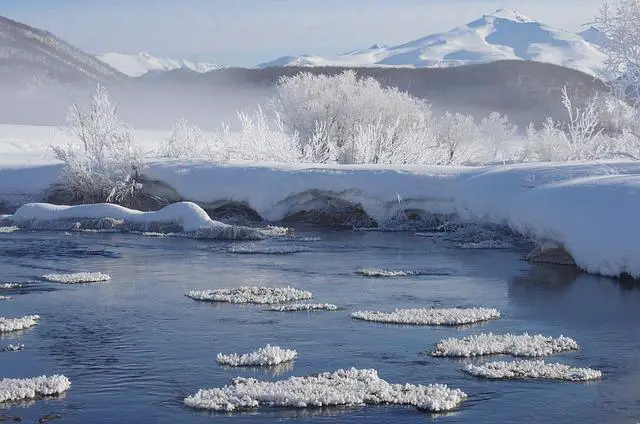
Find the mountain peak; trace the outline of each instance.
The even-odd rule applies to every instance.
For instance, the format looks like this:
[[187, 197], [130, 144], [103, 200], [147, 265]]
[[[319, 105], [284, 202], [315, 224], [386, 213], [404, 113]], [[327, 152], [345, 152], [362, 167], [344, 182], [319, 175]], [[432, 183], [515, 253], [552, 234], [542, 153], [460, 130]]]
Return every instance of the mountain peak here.
[[534, 22], [533, 20], [523, 15], [514, 9], [501, 8], [490, 14], [483, 16], [486, 17], [490, 17], [508, 20], [517, 22], [526, 23]]

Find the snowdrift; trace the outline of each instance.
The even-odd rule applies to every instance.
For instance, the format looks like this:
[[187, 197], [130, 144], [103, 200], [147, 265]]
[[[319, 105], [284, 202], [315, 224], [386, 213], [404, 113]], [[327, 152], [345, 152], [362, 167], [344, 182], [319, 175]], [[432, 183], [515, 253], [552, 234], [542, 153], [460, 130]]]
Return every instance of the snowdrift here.
[[[616, 161], [524, 164], [480, 167], [333, 165], [217, 164], [199, 161], [165, 161], [151, 163], [143, 170], [146, 179], [170, 187], [182, 197], [209, 208], [218, 205], [238, 205], [248, 208], [267, 221], [277, 222], [304, 214], [317, 213], [336, 217], [336, 222], [353, 222], [345, 217], [351, 214], [357, 222], [370, 220], [381, 227], [401, 227], [403, 223], [432, 228], [451, 220], [506, 226], [537, 241], [540, 245], [560, 247], [566, 250], [581, 268], [590, 272], [611, 276], [629, 275], [640, 278], [640, 239], [632, 237], [640, 231], [640, 221], [634, 218], [634, 211], [640, 210], [640, 163], [633, 161]], [[210, 219], [204, 210], [192, 203], [182, 201], [155, 212], [138, 212], [112, 205], [61, 207], [38, 204], [22, 206], [4, 225], [22, 226], [32, 220], [109, 217], [143, 225], [153, 222], [163, 222], [181, 226], [183, 231], [213, 238], [264, 238], [265, 234], [242, 227], [232, 227]], [[9, 179], [0, 178], [0, 195], [18, 190], [25, 198], [38, 199], [38, 190], [56, 181], [50, 174], [31, 167], [4, 173]], [[225, 184], [210, 184], [211, 180]]]

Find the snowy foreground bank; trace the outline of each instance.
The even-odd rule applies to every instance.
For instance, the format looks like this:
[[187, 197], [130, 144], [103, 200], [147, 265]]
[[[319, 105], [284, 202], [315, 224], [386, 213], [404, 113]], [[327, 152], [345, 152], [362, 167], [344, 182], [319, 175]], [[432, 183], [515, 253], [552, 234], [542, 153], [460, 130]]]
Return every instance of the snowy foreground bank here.
[[[356, 211], [381, 226], [391, 225], [401, 217], [415, 222], [456, 218], [468, 221], [505, 225], [537, 241], [540, 245], [562, 247], [572, 256], [578, 266], [589, 272], [615, 276], [627, 274], [640, 278], [640, 221], [636, 219], [640, 206], [640, 162], [607, 161], [603, 162], [548, 164], [525, 164], [487, 167], [343, 166], [244, 164], [221, 165], [202, 162], [151, 162], [142, 172], [149, 182], [146, 187], [153, 194], [161, 194], [171, 201], [189, 200], [206, 208], [233, 205], [251, 209], [267, 221], [279, 221], [303, 213], [316, 212], [343, 216]], [[0, 168], [0, 204], [19, 206], [28, 201], [42, 201], [44, 191], [56, 181], [56, 165]], [[86, 213], [92, 217], [130, 219], [136, 222], [166, 218], [172, 222], [179, 220], [185, 231], [206, 228], [224, 229], [223, 224], [213, 221], [203, 212], [195, 210], [195, 204], [187, 216], [181, 215], [186, 206], [145, 214], [116, 207]], [[41, 219], [41, 207], [33, 214], [33, 205], [14, 214], [14, 220]], [[64, 208], [50, 209], [57, 218], [72, 218]]]

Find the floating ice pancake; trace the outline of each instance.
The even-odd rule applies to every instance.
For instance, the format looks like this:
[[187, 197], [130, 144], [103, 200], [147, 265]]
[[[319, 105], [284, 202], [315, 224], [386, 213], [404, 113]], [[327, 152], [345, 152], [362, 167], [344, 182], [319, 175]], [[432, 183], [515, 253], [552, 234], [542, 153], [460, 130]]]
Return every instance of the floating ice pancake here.
[[299, 408], [316, 407], [376, 405], [382, 404], [411, 405], [422, 409], [436, 412], [456, 409], [467, 396], [463, 391], [438, 384], [428, 386], [408, 384], [392, 384], [380, 378], [375, 369], [353, 369], [341, 370], [304, 377], [293, 377], [275, 382], [258, 380], [251, 378], [236, 378], [228, 385], [221, 388], [203, 389], [183, 400], [187, 407], [231, 412], [240, 409], [255, 408], [262, 406]]
[[471, 364], [466, 365], [463, 370], [472, 375], [479, 377], [491, 379], [537, 379], [558, 380], [581, 381], [596, 380], [602, 378], [602, 372], [589, 368], [576, 368], [568, 365], [557, 363], [547, 363], [543, 361], [521, 360], [522, 361], [507, 362], [499, 361], [486, 363], [479, 366]]
[[37, 325], [39, 322], [40, 317], [37, 315], [32, 315], [19, 318], [10, 318], [0, 317], [0, 333], [4, 333], [18, 331], [30, 328]]
[[16, 226], [0, 226], [0, 233], [11, 233], [19, 230], [20, 228]]
[[351, 314], [353, 318], [362, 320], [385, 323], [416, 325], [462, 325], [495, 319], [500, 317], [500, 313], [497, 309], [489, 308], [424, 308], [422, 309], [397, 309], [393, 312], [389, 313], [374, 311], [358, 311]]
[[324, 303], [324, 304], [300, 303], [292, 303], [294, 304], [289, 304], [273, 306], [267, 309], [268, 311], [283, 312], [311, 311], [317, 311], [321, 310], [330, 311], [334, 311], [339, 310], [337, 306], [333, 304]]
[[232, 246], [228, 251], [229, 253], [238, 254], [253, 254], [258, 255], [262, 254], [267, 255], [282, 255], [306, 252], [311, 252], [312, 249], [302, 246], [274, 245], [259, 245], [253, 244], [251, 245], [240, 245]]
[[393, 278], [413, 276], [425, 276], [432, 275], [439, 276], [450, 275], [450, 271], [435, 269], [409, 270], [391, 270], [376, 268], [365, 268], [356, 270], [356, 274], [368, 277]]
[[579, 349], [578, 343], [573, 339], [562, 336], [556, 338], [539, 335], [531, 335], [527, 334], [517, 335], [507, 334], [501, 335], [487, 334], [483, 334], [468, 336], [461, 339], [455, 338], [444, 339], [439, 342], [431, 355], [435, 356], [466, 357], [499, 354], [507, 354], [522, 357], [540, 357], [573, 350]]
[[252, 303], [253, 304], [273, 304], [312, 299], [312, 292], [300, 290], [291, 287], [279, 288], [242, 286], [242, 287], [227, 289], [218, 289], [199, 291], [189, 291], [186, 296], [195, 300], [217, 302], [224, 302], [238, 304]]
[[277, 346], [266, 345], [256, 351], [244, 354], [225, 354], [219, 353], [217, 356], [217, 362], [221, 364], [235, 367], [254, 366], [272, 366], [291, 361], [297, 357], [297, 352], [294, 350], [284, 349]]
[[6, 378], [0, 380], [0, 402], [23, 400], [24, 399], [34, 399], [38, 397], [45, 396], [57, 395], [66, 391], [70, 388], [71, 384], [68, 378], [62, 375], [56, 375], [49, 377], [44, 376], [33, 378], [20, 379]]
[[84, 283], [105, 282], [111, 280], [111, 277], [107, 274], [102, 273], [98, 272], [78, 272], [80, 273], [58, 274], [47, 274], [42, 276], [42, 278], [48, 281], [61, 283], [64, 284], [80, 284]]

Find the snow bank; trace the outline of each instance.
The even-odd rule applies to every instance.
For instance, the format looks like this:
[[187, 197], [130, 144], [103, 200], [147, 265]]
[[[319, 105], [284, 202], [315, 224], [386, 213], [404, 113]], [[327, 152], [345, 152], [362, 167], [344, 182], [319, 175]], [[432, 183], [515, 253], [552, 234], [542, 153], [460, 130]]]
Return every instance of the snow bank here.
[[8, 318], [0, 317], [0, 333], [4, 333], [18, 331], [30, 328], [37, 325], [39, 322], [40, 317], [37, 315], [32, 315], [19, 318]]
[[358, 311], [351, 314], [353, 318], [361, 320], [385, 323], [416, 325], [463, 325], [500, 318], [500, 313], [497, 309], [481, 308], [433, 308], [431, 309], [397, 309], [391, 313], [367, 311]]
[[282, 255], [306, 252], [312, 252], [313, 250], [309, 248], [300, 246], [272, 246], [250, 245], [238, 245], [236, 246], [232, 246], [228, 251], [229, 253], [238, 254], [257, 254], [278, 255]]
[[48, 281], [61, 283], [64, 284], [77, 284], [86, 283], [103, 282], [110, 281], [111, 277], [107, 274], [99, 272], [78, 272], [80, 273], [60, 274], [47, 274], [42, 276], [42, 278]]
[[282, 312], [310, 311], [324, 310], [327, 311], [334, 311], [338, 310], [337, 305], [325, 303], [323, 304], [299, 303], [292, 303], [294, 304], [279, 305], [268, 308], [267, 311]]
[[522, 357], [540, 357], [579, 349], [578, 343], [573, 339], [562, 336], [556, 338], [539, 335], [530, 335], [526, 333], [521, 335], [506, 334], [502, 335], [487, 334], [483, 334], [467, 336], [461, 339], [455, 338], [444, 339], [437, 343], [435, 350], [431, 353], [433, 356], [466, 357], [499, 354], [507, 354]]
[[248, 366], [271, 366], [280, 364], [286, 362], [293, 361], [297, 356], [297, 351], [293, 350], [285, 349], [267, 344], [267, 345], [253, 352], [239, 355], [235, 353], [231, 354], [225, 354], [219, 353], [217, 356], [217, 362], [223, 365], [227, 365], [235, 367]]
[[34, 399], [38, 397], [45, 396], [57, 395], [69, 390], [71, 384], [68, 378], [62, 375], [54, 375], [50, 377], [43, 376], [34, 378], [18, 379], [7, 378], [0, 380], [0, 402], [15, 401], [25, 399]]
[[62, 206], [43, 203], [31, 203], [21, 206], [11, 218], [19, 226], [29, 225], [33, 223], [51, 222], [78, 219], [110, 219], [121, 220], [126, 223], [147, 225], [156, 224], [172, 224], [181, 227], [184, 232], [196, 238], [253, 239], [260, 239], [265, 238], [258, 231], [243, 227], [238, 227], [211, 220], [205, 211], [193, 202], [179, 202], [167, 206], [157, 211], [143, 212], [112, 204], [99, 204], [68, 206]]
[[273, 304], [312, 299], [312, 292], [300, 290], [291, 287], [279, 288], [241, 286], [243, 287], [228, 289], [216, 289], [200, 291], [190, 291], [184, 295], [190, 298], [201, 301], [222, 302], [238, 304], [250, 303], [257, 304]]
[[600, 379], [603, 372], [589, 368], [576, 368], [568, 365], [557, 363], [547, 363], [543, 361], [539, 361], [523, 360], [524, 361], [505, 362], [501, 361], [495, 362], [491, 362], [478, 366], [472, 364], [468, 364], [462, 369], [467, 373], [479, 377], [491, 379], [540, 379], [557, 380], [584, 381]]
[[305, 377], [294, 377], [284, 380], [272, 382], [262, 381], [250, 378], [236, 378], [228, 385], [221, 388], [203, 389], [183, 400], [187, 407], [231, 412], [239, 409], [254, 408], [261, 406], [300, 408], [335, 406], [353, 406], [387, 404], [410, 405], [431, 411], [449, 411], [457, 408], [468, 395], [458, 389], [451, 389], [444, 385], [433, 385], [391, 384], [379, 377], [375, 369], [347, 369]]

